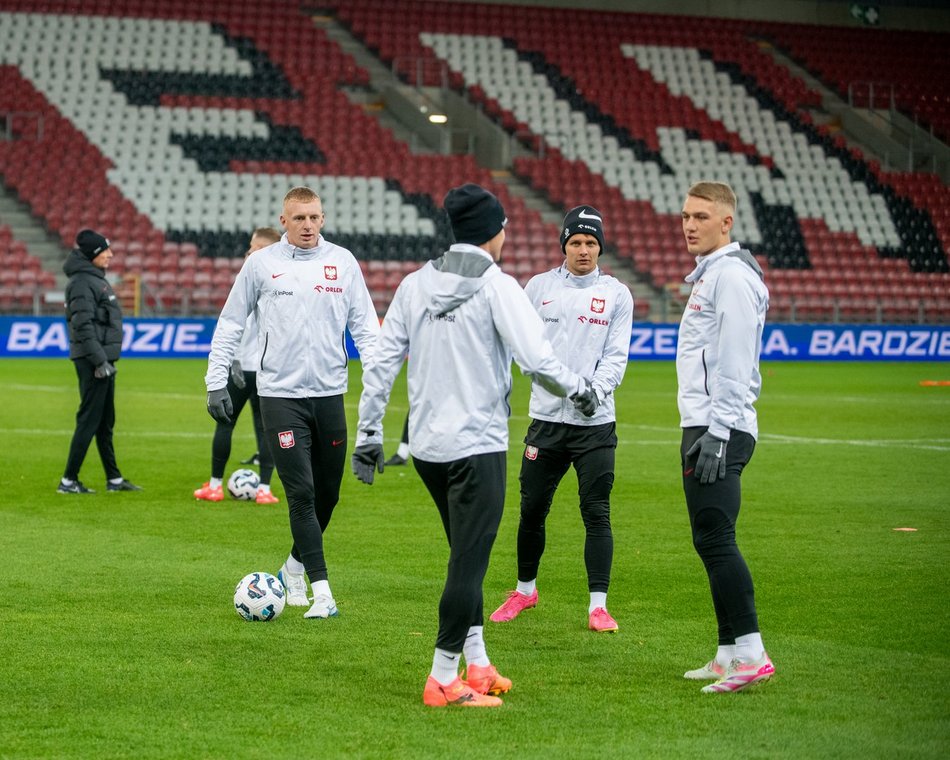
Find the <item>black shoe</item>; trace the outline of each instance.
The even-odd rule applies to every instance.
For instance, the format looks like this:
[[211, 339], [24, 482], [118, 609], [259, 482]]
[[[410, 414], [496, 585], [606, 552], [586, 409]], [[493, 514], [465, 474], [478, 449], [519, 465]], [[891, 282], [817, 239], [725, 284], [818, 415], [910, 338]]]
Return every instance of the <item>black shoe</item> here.
[[246, 459], [241, 461], [241, 464], [257, 466], [260, 466], [259, 452], [256, 452]]
[[61, 481], [57, 489], [57, 493], [70, 494], [91, 494], [96, 492], [94, 490], [86, 488], [80, 480], [75, 480], [71, 485], [65, 485]]
[[120, 483], [107, 482], [107, 491], [111, 492], [130, 491], [142, 491], [143, 489], [127, 480], [123, 479]]
[[398, 454], [399, 453], [395, 454], [389, 459], [384, 462], [385, 466], [399, 466], [406, 465], [407, 459], [403, 458]]

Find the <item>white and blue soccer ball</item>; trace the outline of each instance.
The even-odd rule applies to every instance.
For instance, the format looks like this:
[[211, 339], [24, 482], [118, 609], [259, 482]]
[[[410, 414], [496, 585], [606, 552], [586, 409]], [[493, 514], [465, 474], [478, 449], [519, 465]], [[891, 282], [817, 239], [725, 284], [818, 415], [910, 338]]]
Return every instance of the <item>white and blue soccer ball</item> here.
[[234, 596], [234, 606], [237, 613], [247, 621], [270, 621], [278, 617], [284, 609], [285, 603], [285, 590], [279, 579], [270, 573], [262, 572], [254, 572], [245, 576], [236, 586]]
[[258, 474], [254, 471], [249, 469], [238, 469], [231, 474], [227, 484], [228, 491], [233, 498], [239, 500], [255, 500], [260, 481]]

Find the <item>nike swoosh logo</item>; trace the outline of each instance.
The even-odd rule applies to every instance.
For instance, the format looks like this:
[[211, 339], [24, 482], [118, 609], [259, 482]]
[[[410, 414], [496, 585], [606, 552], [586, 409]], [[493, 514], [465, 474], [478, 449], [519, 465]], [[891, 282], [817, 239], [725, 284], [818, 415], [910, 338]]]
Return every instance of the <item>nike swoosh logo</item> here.
[[542, 306], [547, 305], [553, 302], [554, 299], [550, 299], [552, 300], [542, 301]]
[[683, 475], [688, 477], [688, 476], [692, 474], [694, 472], [694, 468], [689, 468], [685, 470], [684, 471]]
[[717, 458], [721, 458], [723, 453], [723, 444], [721, 443], [718, 451], [716, 455]]
[[586, 214], [583, 210], [578, 214], [579, 218], [586, 219], [594, 219], [602, 222], [602, 218], [594, 214]]
[[276, 274], [272, 274], [271, 276], [273, 280], [282, 276], [287, 273], [280, 273]]
[[331, 445], [335, 447], [339, 446], [345, 442], [345, 438], [341, 440], [331, 440]]

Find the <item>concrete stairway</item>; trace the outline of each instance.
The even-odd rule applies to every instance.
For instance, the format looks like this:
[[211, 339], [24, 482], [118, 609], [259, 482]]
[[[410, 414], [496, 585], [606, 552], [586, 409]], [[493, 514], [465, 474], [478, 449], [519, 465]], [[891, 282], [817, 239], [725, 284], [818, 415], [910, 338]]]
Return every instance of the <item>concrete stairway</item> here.
[[48, 232], [42, 222], [31, 214], [27, 205], [21, 201], [17, 195], [0, 181], [0, 224], [10, 227], [14, 238], [26, 244], [29, 252], [40, 259], [45, 270], [54, 273], [57, 278], [57, 286], [65, 287], [66, 278], [62, 270], [62, 266], [69, 249], [63, 246], [58, 236], [53, 235]]
[[[476, 160], [483, 166], [492, 170], [494, 178], [505, 185], [511, 193], [523, 199], [527, 207], [538, 211], [545, 221], [559, 226], [566, 210], [555, 206], [511, 171], [512, 160], [518, 155], [531, 155], [506, 132], [466, 99], [451, 91], [428, 87], [413, 87], [403, 83], [368, 49], [330, 16], [320, 15], [313, 18], [315, 24], [320, 28], [360, 65], [369, 72], [370, 81], [368, 90], [348, 92], [351, 100], [360, 104], [399, 140], [408, 144], [414, 153], [446, 153], [446, 146], [428, 122], [425, 109], [436, 109], [449, 115], [452, 122], [464, 124], [472, 129], [472, 144]], [[669, 296], [664, 290], [655, 288], [639, 275], [628, 262], [604, 252], [602, 261], [612, 274], [629, 286], [637, 303], [650, 302], [650, 320], [678, 319], [678, 314], [668, 314]], [[608, 245], [610, 224], [607, 219]], [[558, 245], [555, 238], [550, 244]]]

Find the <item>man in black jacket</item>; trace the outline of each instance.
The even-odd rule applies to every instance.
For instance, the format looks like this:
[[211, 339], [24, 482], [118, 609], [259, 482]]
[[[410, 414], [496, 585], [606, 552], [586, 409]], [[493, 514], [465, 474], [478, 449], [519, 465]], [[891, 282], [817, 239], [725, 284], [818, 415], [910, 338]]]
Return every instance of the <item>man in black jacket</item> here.
[[58, 493], [73, 494], [95, 493], [79, 481], [79, 472], [90, 444], [94, 436], [107, 479], [107, 491], [138, 491], [142, 489], [123, 478], [117, 465], [113, 445], [115, 378], [115, 365], [120, 355], [123, 331], [120, 305], [112, 288], [104, 276], [113, 255], [107, 239], [93, 230], [84, 229], [76, 237], [76, 248], [68, 256], [63, 268], [69, 279], [65, 293], [65, 307], [70, 339], [70, 358], [74, 364], [78, 378], [81, 401], [76, 416], [76, 427], [71, 443], [65, 471], [58, 489]]

